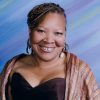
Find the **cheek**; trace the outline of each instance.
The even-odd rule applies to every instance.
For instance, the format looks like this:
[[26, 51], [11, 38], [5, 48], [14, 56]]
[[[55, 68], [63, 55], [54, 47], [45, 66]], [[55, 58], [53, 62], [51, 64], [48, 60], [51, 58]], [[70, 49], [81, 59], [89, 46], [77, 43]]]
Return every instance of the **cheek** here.
[[35, 34], [32, 34], [30, 38], [31, 42], [31, 44], [36, 44], [40, 42], [43, 38], [43, 37], [39, 35], [34, 33]]
[[65, 43], [64, 45], [64, 39], [58, 39], [60, 40], [56, 40], [56, 45], [59, 47], [64, 47]]

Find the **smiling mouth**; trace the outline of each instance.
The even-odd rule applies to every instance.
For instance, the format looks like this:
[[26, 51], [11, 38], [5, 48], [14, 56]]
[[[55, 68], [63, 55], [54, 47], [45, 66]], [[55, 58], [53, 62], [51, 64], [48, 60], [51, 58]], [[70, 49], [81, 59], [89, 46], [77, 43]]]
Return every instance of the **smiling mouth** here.
[[44, 46], [40, 47], [42, 51], [49, 53], [53, 51], [54, 49], [54, 47], [42, 47]]

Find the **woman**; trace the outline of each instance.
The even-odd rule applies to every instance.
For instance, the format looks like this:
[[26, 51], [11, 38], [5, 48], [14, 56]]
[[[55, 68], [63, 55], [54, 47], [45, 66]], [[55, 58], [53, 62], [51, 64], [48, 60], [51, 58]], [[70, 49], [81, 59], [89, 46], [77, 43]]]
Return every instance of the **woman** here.
[[2, 100], [54, 100], [99, 100], [100, 98], [100, 92], [92, 72], [89, 66], [74, 55], [66, 51], [65, 37], [66, 29], [66, 16], [64, 10], [59, 5], [52, 3], [45, 3], [36, 6], [29, 12], [27, 21], [29, 29], [29, 35], [27, 53], [30, 49], [30, 54], [22, 54], [17, 56], [12, 59], [7, 63], [3, 72], [2, 73], [2, 79], [1, 88]]

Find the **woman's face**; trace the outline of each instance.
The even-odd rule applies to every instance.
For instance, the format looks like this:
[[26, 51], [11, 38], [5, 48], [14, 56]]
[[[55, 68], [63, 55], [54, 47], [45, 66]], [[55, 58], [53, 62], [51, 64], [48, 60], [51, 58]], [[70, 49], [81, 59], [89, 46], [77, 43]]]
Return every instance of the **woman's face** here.
[[30, 34], [32, 34], [30, 38], [31, 42], [31, 44], [33, 52], [35, 52], [35, 53], [38, 58], [43, 60], [44, 61], [48, 61], [56, 59], [58, 56], [59, 58], [59, 56], [61, 52], [64, 47], [65, 34], [65, 30], [66, 24], [65, 17], [63, 15], [56, 13], [48, 13], [41, 22], [35, 30], [34, 28], [34, 31]]

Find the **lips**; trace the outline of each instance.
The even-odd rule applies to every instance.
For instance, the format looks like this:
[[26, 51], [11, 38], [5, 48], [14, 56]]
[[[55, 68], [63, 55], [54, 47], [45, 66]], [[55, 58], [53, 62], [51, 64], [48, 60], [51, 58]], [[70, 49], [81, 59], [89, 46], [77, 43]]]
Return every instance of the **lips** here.
[[52, 52], [54, 49], [54, 47], [45, 47], [41, 46], [43, 47], [40, 46], [41, 50], [48, 53]]

